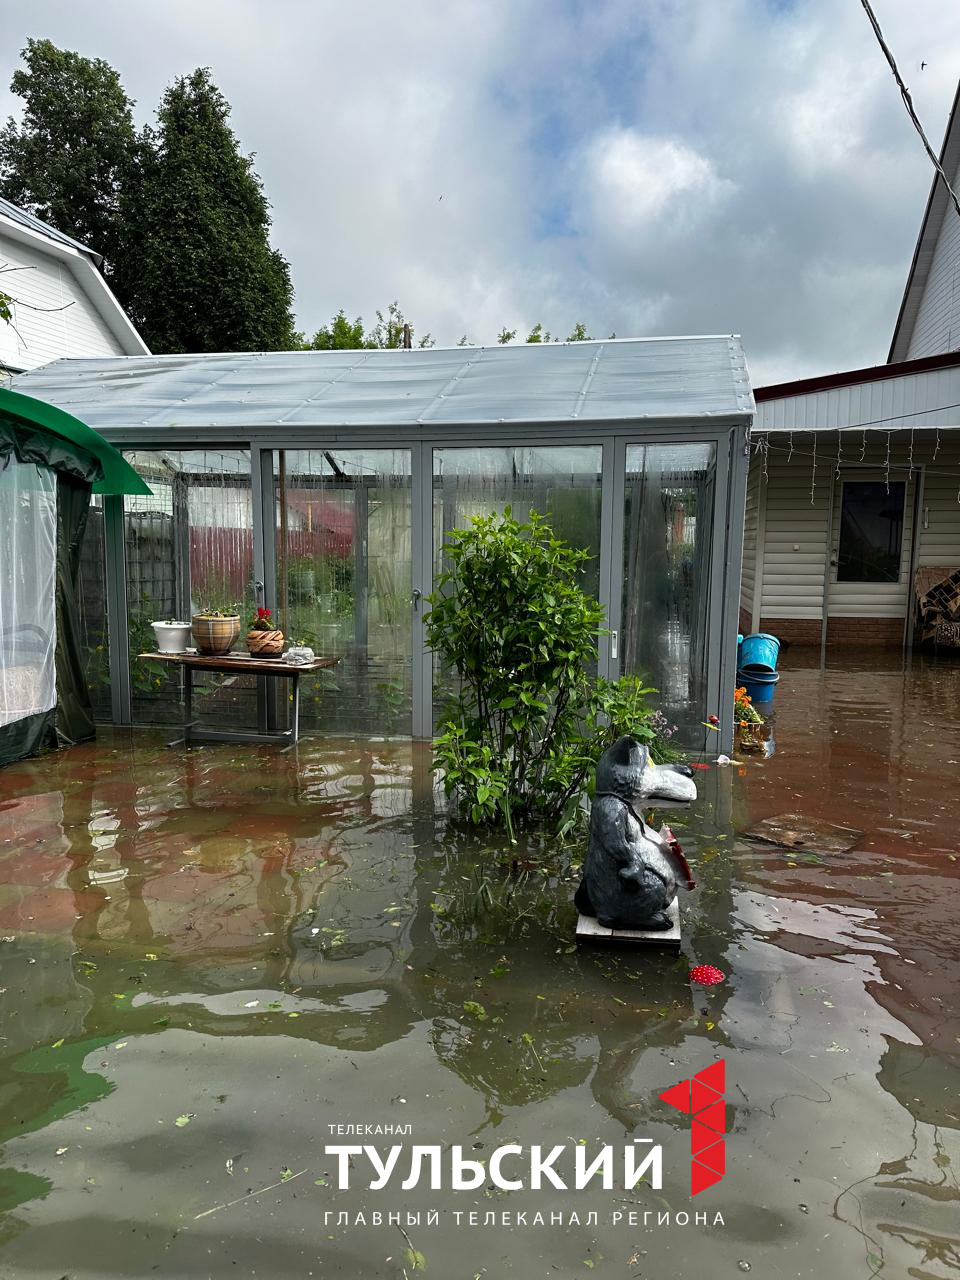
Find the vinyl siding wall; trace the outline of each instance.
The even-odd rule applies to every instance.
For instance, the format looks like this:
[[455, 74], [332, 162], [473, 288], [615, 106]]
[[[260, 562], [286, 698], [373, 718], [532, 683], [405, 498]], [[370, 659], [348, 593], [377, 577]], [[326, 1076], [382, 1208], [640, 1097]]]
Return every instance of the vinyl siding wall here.
[[757, 560], [761, 486], [761, 471], [759, 467], [751, 466], [748, 478], [746, 497], [740, 603], [741, 617], [741, 631], [745, 625], [750, 630], [754, 606]]
[[[29, 369], [64, 356], [78, 357], [123, 355], [124, 350], [101, 316], [67, 263], [5, 235], [0, 231], [0, 264], [18, 269], [2, 276], [4, 289], [23, 302], [13, 304], [13, 325], [0, 324], [0, 361], [12, 368]], [[89, 268], [79, 263], [81, 272]]]
[[[905, 360], [953, 351], [960, 348], [960, 217], [948, 202], [942, 227], [937, 239], [930, 270], [920, 303]], [[955, 187], [960, 173], [954, 173], [952, 180]]]
[[[816, 630], [797, 627], [796, 639], [819, 639], [829, 532], [831, 560], [835, 562], [839, 539], [842, 479], [883, 479], [886, 471], [887, 431], [868, 431], [865, 448], [862, 432], [794, 432], [792, 458], [789, 437], [778, 433], [770, 436], [765, 475], [763, 454], [753, 455], [749, 489], [757, 489], [758, 510], [765, 502], [765, 517], [759, 530], [755, 591], [759, 591], [761, 627], [780, 620], [816, 620]], [[924, 478], [916, 563], [960, 566], [960, 428], [943, 427], [938, 448], [935, 430], [914, 431], [911, 454], [910, 431], [890, 433], [890, 479], [907, 480], [899, 583], [838, 583], [836, 563], [829, 563], [829, 619], [891, 619], [883, 637], [894, 643], [903, 630], [892, 622], [905, 619], [913, 597], [910, 576], [915, 486], [922, 467]], [[850, 626], [851, 638], [857, 635], [857, 626]]]

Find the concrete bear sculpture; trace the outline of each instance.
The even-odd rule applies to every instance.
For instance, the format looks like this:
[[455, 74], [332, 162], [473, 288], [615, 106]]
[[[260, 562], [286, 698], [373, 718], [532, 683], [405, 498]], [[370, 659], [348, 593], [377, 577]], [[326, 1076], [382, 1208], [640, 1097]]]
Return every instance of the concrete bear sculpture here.
[[597, 766], [596, 787], [590, 818], [589, 842], [582, 880], [574, 899], [581, 914], [595, 917], [601, 925], [612, 929], [665, 930], [672, 926], [667, 910], [676, 897], [678, 881], [692, 890], [695, 886], [687, 861], [668, 828], [658, 833], [644, 821], [640, 811], [644, 808], [691, 801], [697, 797], [696, 785], [687, 766], [652, 764], [646, 746], [625, 735], [605, 751]]

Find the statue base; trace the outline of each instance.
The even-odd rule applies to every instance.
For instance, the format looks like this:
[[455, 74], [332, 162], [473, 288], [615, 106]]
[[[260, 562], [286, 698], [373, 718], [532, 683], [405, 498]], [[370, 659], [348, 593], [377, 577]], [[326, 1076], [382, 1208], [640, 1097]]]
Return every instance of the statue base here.
[[596, 918], [579, 914], [575, 936], [578, 943], [585, 942], [641, 947], [647, 949], [658, 949], [680, 954], [681, 948], [680, 915], [676, 898], [666, 910], [672, 922], [671, 929], [652, 931], [613, 929], [602, 926]]

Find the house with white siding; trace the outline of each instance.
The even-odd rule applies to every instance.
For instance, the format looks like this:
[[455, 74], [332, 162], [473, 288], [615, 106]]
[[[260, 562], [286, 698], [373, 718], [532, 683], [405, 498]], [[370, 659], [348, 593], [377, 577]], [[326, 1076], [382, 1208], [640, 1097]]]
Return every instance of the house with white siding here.
[[[940, 178], [932, 185], [887, 364], [755, 389], [757, 404], [747, 496], [740, 604], [741, 631], [766, 631], [798, 644], [911, 646], [918, 638], [916, 599], [934, 584], [960, 571], [960, 218]], [[958, 89], [941, 153], [941, 163], [955, 189], [960, 185], [960, 93]]]
[[0, 198], [0, 291], [12, 298], [12, 323], [0, 323], [0, 369], [20, 373], [62, 357], [145, 355], [151, 354], [110, 289], [99, 269], [102, 260], [97, 253], [8, 201]]

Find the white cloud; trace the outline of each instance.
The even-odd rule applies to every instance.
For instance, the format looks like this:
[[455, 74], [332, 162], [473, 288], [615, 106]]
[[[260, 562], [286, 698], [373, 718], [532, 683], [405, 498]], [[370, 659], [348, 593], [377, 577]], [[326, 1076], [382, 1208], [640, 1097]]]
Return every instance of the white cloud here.
[[711, 161], [680, 141], [643, 136], [635, 130], [622, 127], [603, 132], [587, 145], [585, 166], [586, 198], [597, 226], [610, 230], [621, 240], [653, 231], [673, 236], [684, 234], [708, 216], [734, 188], [734, 184], [718, 175]]

